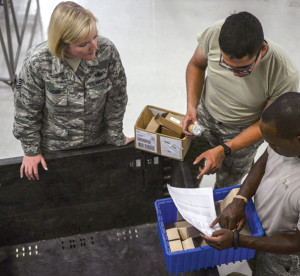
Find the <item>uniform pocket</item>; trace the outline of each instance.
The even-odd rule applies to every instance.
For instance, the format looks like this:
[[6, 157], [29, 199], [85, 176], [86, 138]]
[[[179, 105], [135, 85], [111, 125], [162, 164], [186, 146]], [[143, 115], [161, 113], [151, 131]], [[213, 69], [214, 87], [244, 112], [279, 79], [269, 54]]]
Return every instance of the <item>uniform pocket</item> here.
[[45, 96], [46, 94], [45, 101], [45, 106], [47, 109], [49, 114], [64, 114], [68, 112], [67, 108], [68, 104], [68, 94], [69, 94], [68, 90], [67, 85], [60, 85], [56, 84], [54, 85], [51, 83], [46, 83], [45, 88]]
[[49, 104], [50, 105], [54, 107], [57, 106], [67, 106], [68, 102], [68, 90], [67, 85], [55, 85], [46, 83], [45, 88], [46, 100]]

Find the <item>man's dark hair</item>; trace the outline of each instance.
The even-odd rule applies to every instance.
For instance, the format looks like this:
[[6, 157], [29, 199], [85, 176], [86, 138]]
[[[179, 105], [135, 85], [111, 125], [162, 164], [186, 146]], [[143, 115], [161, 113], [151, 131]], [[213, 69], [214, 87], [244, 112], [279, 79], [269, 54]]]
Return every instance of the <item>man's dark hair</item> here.
[[292, 139], [300, 135], [300, 92], [288, 92], [278, 97], [263, 113], [261, 118], [263, 123], [270, 124], [276, 128], [276, 133], [280, 137], [286, 139]]
[[246, 56], [252, 58], [257, 55], [262, 48], [263, 47], [264, 35], [261, 23], [255, 16], [247, 12], [242, 12], [230, 15], [225, 21], [221, 29], [219, 39], [219, 44], [222, 51], [231, 58], [241, 59]]

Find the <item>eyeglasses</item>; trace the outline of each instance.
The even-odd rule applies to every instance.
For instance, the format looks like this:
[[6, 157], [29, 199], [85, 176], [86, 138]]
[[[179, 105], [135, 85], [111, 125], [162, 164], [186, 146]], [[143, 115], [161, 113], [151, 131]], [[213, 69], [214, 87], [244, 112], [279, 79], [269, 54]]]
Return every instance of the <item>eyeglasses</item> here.
[[[252, 71], [256, 63], [261, 52], [262, 51], [259, 51], [254, 62], [249, 70], [246, 70], [234, 69], [225, 63], [225, 61], [224, 60], [221, 52], [220, 56], [219, 65], [224, 68], [228, 70], [239, 74], [246, 75], [250, 75], [250, 74]], [[245, 67], [251, 66], [249, 65]]]

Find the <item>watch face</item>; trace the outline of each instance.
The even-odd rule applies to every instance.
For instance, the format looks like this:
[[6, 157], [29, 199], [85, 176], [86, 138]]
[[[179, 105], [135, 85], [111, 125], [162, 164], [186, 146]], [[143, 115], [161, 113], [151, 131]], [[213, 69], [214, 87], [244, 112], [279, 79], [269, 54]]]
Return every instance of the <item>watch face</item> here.
[[226, 146], [228, 145], [222, 144], [223, 148], [224, 148], [225, 156], [227, 156], [231, 154], [231, 150], [230, 147]]

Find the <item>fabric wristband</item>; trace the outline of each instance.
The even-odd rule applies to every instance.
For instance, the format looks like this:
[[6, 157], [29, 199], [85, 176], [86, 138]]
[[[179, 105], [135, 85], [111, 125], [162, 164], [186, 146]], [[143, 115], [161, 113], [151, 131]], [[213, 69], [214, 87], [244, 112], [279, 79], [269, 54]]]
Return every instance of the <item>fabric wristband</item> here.
[[236, 198], [243, 199], [247, 205], [248, 199], [246, 197], [239, 195], [237, 195], [233, 198]]
[[238, 249], [239, 245], [239, 234], [238, 230], [234, 229], [236, 230], [233, 230], [233, 247], [235, 250]]

